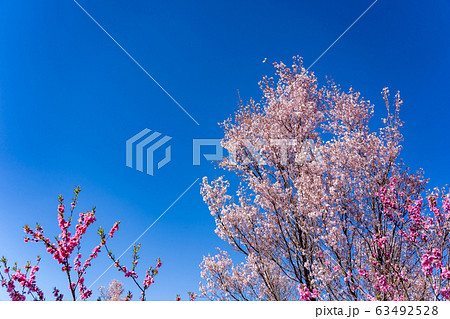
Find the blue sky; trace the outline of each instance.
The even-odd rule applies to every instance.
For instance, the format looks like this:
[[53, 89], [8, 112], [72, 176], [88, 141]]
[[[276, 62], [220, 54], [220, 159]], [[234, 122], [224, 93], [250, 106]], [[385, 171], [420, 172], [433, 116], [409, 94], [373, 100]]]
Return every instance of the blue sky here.
[[[293, 55], [301, 55], [308, 66], [374, 1], [327, 0], [309, 1], [129, 1], [81, 0], [77, 1], [201, 124], [196, 124], [71, 0], [6, 0], [0, 3], [0, 254], [22, 264], [39, 253], [43, 255], [42, 268], [37, 279], [48, 292], [55, 282], [63, 291], [66, 286], [65, 278], [53, 261], [37, 244], [23, 243], [22, 225], [39, 221], [50, 235], [57, 234], [56, 214], [57, 194], [63, 194], [69, 200], [73, 186], [81, 185], [80, 208], [84, 210], [97, 206], [97, 226], [108, 228], [117, 220], [122, 220], [121, 229], [110, 245], [118, 256], [137, 237], [197, 178], [207, 176], [211, 179], [224, 173], [203, 159], [201, 166], [192, 166], [192, 138], [221, 138], [223, 133], [217, 124], [231, 115], [237, 107], [238, 89], [243, 100], [261, 97], [257, 83], [263, 75], [273, 75], [273, 68], [261, 60], [290, 62]], [[450, 4], [444, 0], [432, 2], [379, 0], [311, 69], [323, 85], [327, 74], [345, 89], [352, 86], [375, 104], [375, 114], [372, 124], [375, 129], [386, 112], [380, 92], [386, 85], [393, 91], [400, 90], [405, 104], [400, 116], [405, 122], [403, 159], [413, 169], [423, 168], [432, 188], [449, 182], [448, 120], [450, 115], [448, 85], [450, 42]], [[199, 266], [203, 255], [215, 253], [215, 247], [228, 248], [214, 233], [214, 222], [201, 198], [197, 182], [141, 239], [142, 247], [141, 272], [160, 255], [164, 264], [149, 297], [154, 300], [173, 300], [178, 292], [186, 299], [188, 291], [198, 291]], [[125, 166], [125, 141], [145, 127], [171, 137], [172, 161], [151, 176]], [[101, 255], [86, 278], [87, 284], [96, 279], [109, 264], [105, 255]], [[123, 279], [113, 268], [97, 284], [105, 285], [113, 278]], [[86, 238], [85, 248], [92, 249], [97, 241], [93, 228]], [[0, 299], [7, 299], [5, 292], [0, 291]]]

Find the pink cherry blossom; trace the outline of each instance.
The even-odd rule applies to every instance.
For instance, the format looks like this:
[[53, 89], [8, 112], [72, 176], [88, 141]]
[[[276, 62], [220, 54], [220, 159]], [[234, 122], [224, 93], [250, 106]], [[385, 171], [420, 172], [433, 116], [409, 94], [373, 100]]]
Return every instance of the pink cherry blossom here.
[[229, 154], [218, 165], [228, 172], [235, 173], [240, 183], [233, 183], [224, 176], [211, 180], [205, 177], [202, 184], [201, 194], [216, 224], [215, 232], [232, 250], [241, 255], [240, 262], [235, 262], [224, 250], [213, 256], [205, 256], [202, 263], [200, 290], [204, 296], [214, 300], [306, 300], [316, 293], [321, 300], [439, 300], [447, 298], [446, 288], [450, 287], [446, 262], [450, 249], [448, 238], [450, 227], [450, 201], [448, 192], [434, 190], [423, 196], [427, 182], [421, 171], [413, 173], [402, 163], [400, 156], [402, 145], [400, 110], [403, 103], [398, 92], [391, 98], [389, 89], [383, 88], [382, 95], [387, 112], [380, 129], [374, 130], [375, 125], [370, 123], [375, 106], [352, 88], [345, 92], [331, 80], [326, 87], [320, 87], [314, 74], [303, 67], [301, 58], [295, 57], [291, 68], [282, 63], [274, 63], [276, 77], [264, 77], [260, 84], [262, 95], [261, 101], [252, 100], [242, 104], [234, 116], [223, 123], [224, 137], [221, 144]]

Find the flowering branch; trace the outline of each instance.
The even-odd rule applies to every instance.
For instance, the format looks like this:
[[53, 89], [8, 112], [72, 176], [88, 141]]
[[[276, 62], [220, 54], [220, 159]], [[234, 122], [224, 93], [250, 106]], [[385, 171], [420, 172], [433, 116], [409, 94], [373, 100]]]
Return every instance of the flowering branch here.
[[[45, 236], [43, 227], [37, 222], [34, 230], [29, 225], [24, 226], [25, 242], [42, 242], [50, 255], [61, 265], [61, 270], [67, 278], [69, 290], [73, 301], [78, 299], [83, 300], [88, 299], [93, 293], [85, 285], [85, 276], [94, 259], [96, 259], [104, 246], [110, 258], [113, 256], [111, 252], [106, 246], [108, 239], [112, 238], [119, 227], [120, 222], [115, 223], [107, 236], [101, 226], [98, 231], [101, 240], [99, 244], [95, 246], [87, 258], [82, 263], [81, 241], [87, 230], [96, 220], [95, 213], [95, 207], [90, 211], [80, 213], [73, 230], [72, 229], [74, 211], [77, 205], [80, 188], [76, 187], [74, 191], [74, 197], [71, 203], [69, 212], [67, 215], [64, 199], [60, 194], [58, 198], [58, 222], [60, 233], [53, 243]], [[3, 257], [1, 261], [0, 272], [1, 286], [5, 287], [10, 296], [11, 300], [25, 300], [28, 293], [35, 300], [44, 300], [44, 293], [36, 286], [35, 275], [39, 268], [40, 256], [37, 260], [37, 265], [32, 267], [29, 262], [25, 267], [25, 274], [16, 265], [11, 269], [15, 272], [11, 275], [11, 270], [7, 264], [7, 260]], [[158, 258], [156, 269], [148, 269], [142, 286], [136, 281], [137, 277], [135, 270], [139, 257], [137, 253], [141, 245], [137, 245], [133, 255], [133, 268], [129, 270], [117, 262], [119, 269], [125, 273], [125, 277], [131, 277], [141, 291], [141, 300], [145, 300], [145, 292], [153, 282], [153, 278], [158, 272], [161, 262]], [[53, 295], [57, 301], [63, 300], [63, 294], [54, 286]], [[130, 301], [132, 297], [131, 291], [125, 299]], [[20, 284], [21, 289], [16, 288], [16, 282]], [[72, 262], [72, 255], [76, 256]]]

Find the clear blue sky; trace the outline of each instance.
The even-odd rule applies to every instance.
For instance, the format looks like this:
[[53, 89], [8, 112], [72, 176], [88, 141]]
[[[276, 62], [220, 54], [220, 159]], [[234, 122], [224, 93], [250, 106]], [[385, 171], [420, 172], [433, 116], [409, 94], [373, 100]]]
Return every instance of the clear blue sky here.
[[[37, 244], [23, 243], [22, 225], [39, 221], [51, 236], [57, 232], [56, 215], [57, 195], [63, 193], [68, 200], [75, 185], [82, 186], [80, 209], [97, 206], [97, 226], [110, 227], [115, 220], [122, 220], [121, 228], [111, 246], [118, 255], [159, 216], [196, 178], [206, 176], [212, 178], [224, 174], [204, 160], [201, 166], [192, 167], [192, 138], [222, 138], [222, 132], [217, 123], [226, 119], [237, 108], [238, 90], [244, 100], [261, 97], [257, 83], [262, 75], [272, 75], [273, 69], [261, 60], [290, 62], [293, 55], [303, 55], [306, 66], [312, 63], [372, 2], [359, 0], [275, 1], [171, 1], [79, 0], [80, 4], [200, 123], [199, 127], [148, 77], [133, 62], [72, 0], [5, 0], [0, 2], [0, 254], [22, 263], [39, 253], [43, 255], [42, 269], [38, 274], [39, 282], [47, 292], [54, 282], [64, 290], [66, 286], [65, 278], [53, 261]], [[429, 187], [442, 186], [449, 182], [450, 149], [448, 145], [450, 50], [450, 4], [444, 0], [430, 2], [401, 0], [395, 1], [380, 0], [312, 68], [323, 85], [328, 74], [345, 89], [352, 86], [375, 104], [374, 129], [385, 112], [380, 92], [387, 85], [393, 91], [400, 90], [405, 103], [401, 116], [405, 122], [403, 159], [414, 169], [422, 167], [431, 181]], [[164, 262], [160, 274], [151, 290], [150, 299], [173, 300], [178, 292], [186, 299], [186, 291], [198, 291], [199, 266], [204, 254], [214, 253], [217, 246], [228, 248], [214, 233], [214, 222], [203, 202], [197, 184], [140, 240], [143, 246], [140, 270], [160, 256]], [[125, 141], [146, 127], [172, 137], [172, 160], [152, 177], [125, 166]], [[100, 255], [86, 279], [87, 283], [92, 282], [109, 265], [106, 256]], [[105, 285], [113, 278], [123, 279], [113, 268], [98, 283]], [[93, 228], [85, 242], [85, 248], [92, 249], [97, 241]], [[0, 299], [7, 299], [2, 289]]]

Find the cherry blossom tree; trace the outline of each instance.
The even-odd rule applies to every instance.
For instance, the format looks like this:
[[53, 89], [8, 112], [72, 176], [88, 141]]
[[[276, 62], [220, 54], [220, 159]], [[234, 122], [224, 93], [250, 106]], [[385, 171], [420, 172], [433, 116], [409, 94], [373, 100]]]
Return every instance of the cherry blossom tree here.
[[100, 296], [98, 299], [100, 301], [123, 301], [126, 299], [123, 296], [124, 289], [123, 288], [123, 283], [115, 279], [114, 279], [112, 280], [111, 280], [107, 288], [103, 286], [99, 286]]
[[[375, 131], [370, 129], [369, 122], [374, 112], [374, 106], [351, 88], [345, 93], [331, 80], [326, 87], [320, 87], [314, 74], [303, 67], [301, 58], [294, 57], [292, 66], [288, 67], [282, 63], [273, 63], [277, 79], [266, 77], [259, 83], [264, 97], [259, 103], [252, 100], [241, 106], [234, 116], [223, 123], [225, 134], [221, 144], [230, 154], [219, 163], [222, 168], [235, 173], [241, 182], [235, 188], [222, 176], [210, 182], [204, 177], [201, 193], [216, 222], [216, 234], [232, 247], [238, 260], [234, 262], [228, 253], [220, 250], [215, 256], [205, 256], [201, 266], [203, 279], [199, 287], [205, 297], [218, 300], [423, 300], [448, 299], [448, 234], [448, 197], [430, 194], [429, 212], [419, 199], [427, 184], [421, 172], [412, 173], [400, 160], [402, 136], [399, 114], [402, 101], [398, 92], [391, 100], [387, 87], [381, 92], [388, 112], [381, 128]], [[442, 200], [442, 210], [437, 208], [437, 198]]]

